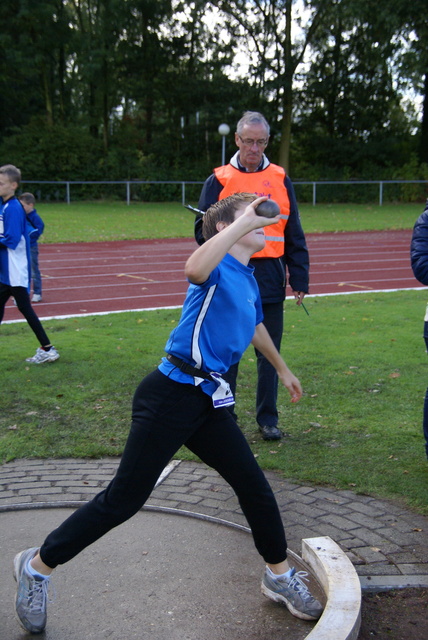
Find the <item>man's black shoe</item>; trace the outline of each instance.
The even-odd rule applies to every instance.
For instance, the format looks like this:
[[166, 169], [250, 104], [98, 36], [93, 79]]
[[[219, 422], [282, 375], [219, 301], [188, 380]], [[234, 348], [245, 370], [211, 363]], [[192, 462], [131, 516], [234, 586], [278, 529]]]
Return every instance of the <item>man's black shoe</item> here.
[[281, 431], [275, 426], [270, 426], [264, 425], [266, 426], [259, 426], [259, 431], [261, 432], [263, 440], [277, 440], [281, 439], [282, 435]]

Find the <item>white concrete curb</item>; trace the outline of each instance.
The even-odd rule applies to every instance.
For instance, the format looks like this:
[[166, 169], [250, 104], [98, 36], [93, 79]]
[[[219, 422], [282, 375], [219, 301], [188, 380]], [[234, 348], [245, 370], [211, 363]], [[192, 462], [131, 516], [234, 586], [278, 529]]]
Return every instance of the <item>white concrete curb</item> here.
[[307, 538], [302, 540], [302, 557], [311, 569], [326, 593], [327, 601], [324, 612], [318, 622], [306, 638], [306, 640], [357, 640], [361, 623], [361, 586], [359, 578], [351, 562], [346, 555], [330, 537]]

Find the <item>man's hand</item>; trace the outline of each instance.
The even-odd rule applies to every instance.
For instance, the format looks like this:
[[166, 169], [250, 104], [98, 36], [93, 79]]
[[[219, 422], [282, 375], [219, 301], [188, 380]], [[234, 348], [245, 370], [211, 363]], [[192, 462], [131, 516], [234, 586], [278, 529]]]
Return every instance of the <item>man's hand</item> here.
[[305, 292], [299, 291], [293, 291], [293, 294], [296, 301], [297, 306], [299, 306], [301, 305], [306, 294]]

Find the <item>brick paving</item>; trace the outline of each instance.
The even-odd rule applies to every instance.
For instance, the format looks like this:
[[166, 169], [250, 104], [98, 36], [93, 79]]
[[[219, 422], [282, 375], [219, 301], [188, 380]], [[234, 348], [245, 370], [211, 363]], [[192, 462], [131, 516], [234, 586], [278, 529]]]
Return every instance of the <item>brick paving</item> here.
[[[267, 477], [275, 493], [282, 514], [290, 549], [299, 555], [302, 538], [329, 536], [345, 551], [359, 575], [363, 589], [371, 589], [409, 586], [428, 587], [428, 518], [405, 509], [394, 503], [356, 494], [349, 490], [339, 491], [327, 488], [305, 486], [290, 482], [274, 472], [266, 472]], [[100, 459], [20, 460], [0, 465], [0, 514], [13, 510], [76, 505], [88, 500], [106, 486], [117, 468], [119, 458]], [[147, 504], [150, 508], [173, 509], [227, 521], [241, 527], [248, 527], [233, 491], [215, 471], [200, 463], [184, 461], [178, 462], [154, 490]]]

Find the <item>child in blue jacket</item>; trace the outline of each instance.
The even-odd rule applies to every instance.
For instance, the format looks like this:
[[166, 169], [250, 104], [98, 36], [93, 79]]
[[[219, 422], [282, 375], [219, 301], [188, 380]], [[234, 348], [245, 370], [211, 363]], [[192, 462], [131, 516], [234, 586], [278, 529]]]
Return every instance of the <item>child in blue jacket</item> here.
[[44, 230], [44, 223], [42, 219], [38, 214], [35, 208], [35, 204], [36, 200], [33, 194], [28, 191], [20, 195], [19, 200], [23, 207], [27, 217], [30, 242], [31, 270], [33, 289], [33, 295], [31, 299], [32, 302], [42, 302], [42, 282], [38, 259], [39, 253], [38, 241]]

